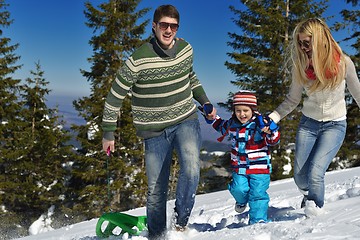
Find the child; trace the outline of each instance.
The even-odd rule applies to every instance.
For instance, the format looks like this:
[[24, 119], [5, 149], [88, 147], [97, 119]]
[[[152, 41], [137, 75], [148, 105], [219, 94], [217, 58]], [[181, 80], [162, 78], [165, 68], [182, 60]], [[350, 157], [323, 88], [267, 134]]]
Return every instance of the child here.
[[253, 93], [246, 91], [242, 91], [235, 94], [233, 98], [233, 116], [228, 120], [224, 120], [217, 116], [215, 120], [211, 121], [214, 129], [223, 135], [217, 140], [222, 141], [226, 135], [230, 136], [232, 148], [231, 151], [232, 180], [227, 187], [236, 201], [235, 209], [239, 214], [245, 210], [247, 203], [249, 204], [249, 224], [264, 222], [268, 222], [267, 215], [269, 199], [267, 192], [270, 183], [271, 163], [271, 158], [268, 146], [272, 146], [278, 144], [280, 140], [280, 134], [276, 124], [268, 120], [265, 125], [260, 114], [257, 111], [257, 98]]

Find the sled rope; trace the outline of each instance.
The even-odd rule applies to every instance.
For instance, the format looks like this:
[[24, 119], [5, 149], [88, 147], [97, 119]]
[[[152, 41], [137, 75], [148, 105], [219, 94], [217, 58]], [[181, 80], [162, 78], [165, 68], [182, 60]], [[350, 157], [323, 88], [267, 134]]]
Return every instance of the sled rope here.
[[110, 147], [108, 147], [107, 152], [106, 164], [107, 178], [107, 193], [108, 197], [107, 195], [108, 205], [108, 206], [111, 211], [111, 201], [110, 203], [111, 199], [110, 186], [110, 180], [109, 163], [109, 159], [111, 155]]

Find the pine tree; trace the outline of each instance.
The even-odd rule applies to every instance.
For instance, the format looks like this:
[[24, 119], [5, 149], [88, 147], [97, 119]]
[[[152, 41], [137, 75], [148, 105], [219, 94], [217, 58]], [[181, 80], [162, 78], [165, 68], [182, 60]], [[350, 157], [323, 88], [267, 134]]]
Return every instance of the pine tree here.
[[18, 126], [19, 130], [14, 132], [13, 149], [14, 153], [11, 158], [7, 158], [7, 169], [6, 173], [7, 183], [3, 188], [5, 205], [9, 211], [18, 215], [20, 220], [18, 224], [27, 229], [33, 221], [37, 219], [52, 206], [56, 207], [60, 213], [65, 198], [60, 196], [65, 196], [66, 171], [64, 165], [71, 160], [72, 151], [70, 146], [66, 145], [70, 138], [70, 134], [62, 129], [63, 122], [59, 121], [56, 109], [49, 109], [46, 104], [46, 97], [50, 91], [47, 87], [48, 83], [43, 77], [43, 72], [39, 63], [36, 63], [36, 70], [30, 72], [33, 78], [27, 78], [24, 85], [21, 88], [20, 96], [22, 109], [18, 116], [21, 120], [22, 124]]
[[[301, 20], [311, 17], [321, 17], [327, 7], [324, 4], [328, 1], [288, 0], [267, 0], [251, 1], [241, 0], [246, 10], [238, 10], [233, 6], [229, 7], [235, 15], [234, 22], [240, 29], [240, 33], [228, 33], [231, 40], [228, 44], [235, 50], [227, 54], [233, 62], [227, 61], [225, 64], [229, 70], [237, 76], [236, 81], [231, 82], [238, 88], [256, 92], [258, 99], [260, 112], [265, 114], [273, 110], [283, 101], [288, 89], [291, 79], [289, 71], [285, 66], [285, 59], [292, 32], [296, 24]], [[289, 176], [283, 176], [283, 166], [289, 162], [289, 156], [287, 150], [295, 140], [296, 130], [300, 114], [299, 109], [300, 106], [280, 122], [281, 138], [281, 143], [273, 149], [273, 175], [272, 173], [273, 180]], [[231, 93], [227, 103], [223, 103], [222, 106], [229, 106], [231, 103]]]
[[[101, 123], [105, 99], [117, 71], [131, 52], [144, 42], [139, 38], [145, 31], [148, 20], [137, 25], [138, 20], [148, 12], [147, 8], [136, 11], [139, 0], [122, 1], [118, 0], [110, 0], [109, 2], [101, 4], [96, 9], [89, 1], [85, 5], [85, 15], [88, 20], [85, 24], [93, 30], [94, 35], [89, 42], [93, 49], [93, 56], [87, 60], [92, 64], [90, 71], [81, 70], [84, 77], [90, 82], [91, 88], [90, 96], [74, 101], [74, 105], [80, 116], [88, 123], [84, 126], [74, 126], [73, 129], [78, 132], [77, 138], [82, 145], [81, 154], [74, 165], [74, 176], [71, 183], [74, 188], [74, 199], [79, 199], [74, 207], [77, 211], [85, 213], [86, 217], [99, 216], [104, 210], [123, 210], [144, 203], [145, 196], [144, 185], [144, 166], [142, 141], [136, 136], [131, 117], [130, 96], [125, 100], [121, 111], [120, 130], [116, 132], [116, 151], [111, 157], [107, 157], [102, 150], [102, 133], [99, 127]], [[106, 186], [110, 187], [110, 191], [107, 191]]]
[[352, 6], [356, 6], [358, 4], [358, 0], [346, 0], [347, 3], [352, 3]]
[[[18, 120], [16, 119], [21, 108], [18, 102], [18, 97], [20, 84], [20, 80], [12, 78], [11, 75], [15, 73], [21, 66], [15, 63], [21, 58], [14, 53], [20, 44], [11, 45], [11, 39], [6, 37], [0, 37], [0, 59], [1, 63], [0, 74], [0, 122], [1, 120], [0, 129], [0, 151], [1, 159], [0, 163], [1, 169], [1, 174], [3, 174], [6, 162], [5, 160], [7, 155], [11, 153], [13, 136], [12, 132], [16, 127]], [[0, 36], [2, 36], [5, 28], [9, 27], [13, 21], [10, 18], [10, 13], [6, 10], [9, 5], [3, 0], [0, 0], [0, 9], [2, 10], [0, 13]]]
[[[1, 64], [0, 71], [0, 205], [2, 206], [1, 213], [0, 226], [1, 238], [16, 236], [11, 234], [14, 230], [20, 230], [15, 223], [20, 223], [20, 217], [15, 214], [7, 205], [8, 201], [14, 203], [16, 200], [15, 194], [18, 188], [13, 187], [13, 183], [8, 176], [9, 171], [11, 171], [11, 162], [13, 161], [16, 154], [14, 147], [15, 141], [14, 133], [17, 132], [21, 122], [18, 118], [21, 108], [18, 99], [20, 84], [20, 79], [15, 79], [11, 76], [22, 66], [16, 64], [20, 58], [15, 52], [19, 46], [19, 44], [12, 44], [10, 38], [4, 36], [5, 29], [9, 28], [13, 21], [10, 17], [10, 12], [6, 9], [9, 5], [4, 0], [0, 0], [0, 60]], [[24, 231], [25, 234], [25, 229], [21, 229]]]

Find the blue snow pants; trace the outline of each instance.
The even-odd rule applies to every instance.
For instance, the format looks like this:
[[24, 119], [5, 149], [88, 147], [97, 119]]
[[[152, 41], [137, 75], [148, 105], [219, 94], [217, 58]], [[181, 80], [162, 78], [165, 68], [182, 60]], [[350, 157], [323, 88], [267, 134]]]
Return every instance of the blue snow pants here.
[[250, 208], [249, 213], [249, 224], [253, 224], [262, 221], [268, 222], [267, 215], [268, 210], [269, 196], [267, 192], [270, 182], [270, 174], [250, 174], [248, 175], [238, 174], [234, 172], [232, 175], [232, 181], [228, 184], [228, 188], [230, 192], [235, 199], [238, 204], [244, 205], [248, 203]]

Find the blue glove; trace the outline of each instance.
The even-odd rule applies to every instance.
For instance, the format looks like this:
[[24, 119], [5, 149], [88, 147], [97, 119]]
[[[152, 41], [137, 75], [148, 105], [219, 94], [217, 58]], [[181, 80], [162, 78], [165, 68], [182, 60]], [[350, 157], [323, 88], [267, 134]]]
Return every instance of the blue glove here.
[[214, 120], [210, 120], [205, 117], [213, 111], [213, 105], [210, 103], [206, 103], [201, 107], [202, 106], [198, 106], [198, 108], [203, 116], [204, 116], [206, 123], [211, 124], [215, 121]]
[[257, 117], [259, 124], [259, 128], [261, 129], [265, 127], [269, 127], [269, 130], [273, 132], [274, 131], [278, 130], [279, 128], [277, 124], [270, 118], [267, 116], [265, 116], [265, 121], [266, 119], [267, 123], [264, 122], [264, 118], [263, 116], [259, 114]]
[[213, 105], [210, 103], [205, 103], [203, 106], [203, 111], [205, 114], [206, 115], [210, 114], [213, 110]]
[[279, 127], [273, 120], [269, 118], [270, 123], [269, 126], [270, 131], [273, 131], [271, 132], [276, 131], [280, 128]]

